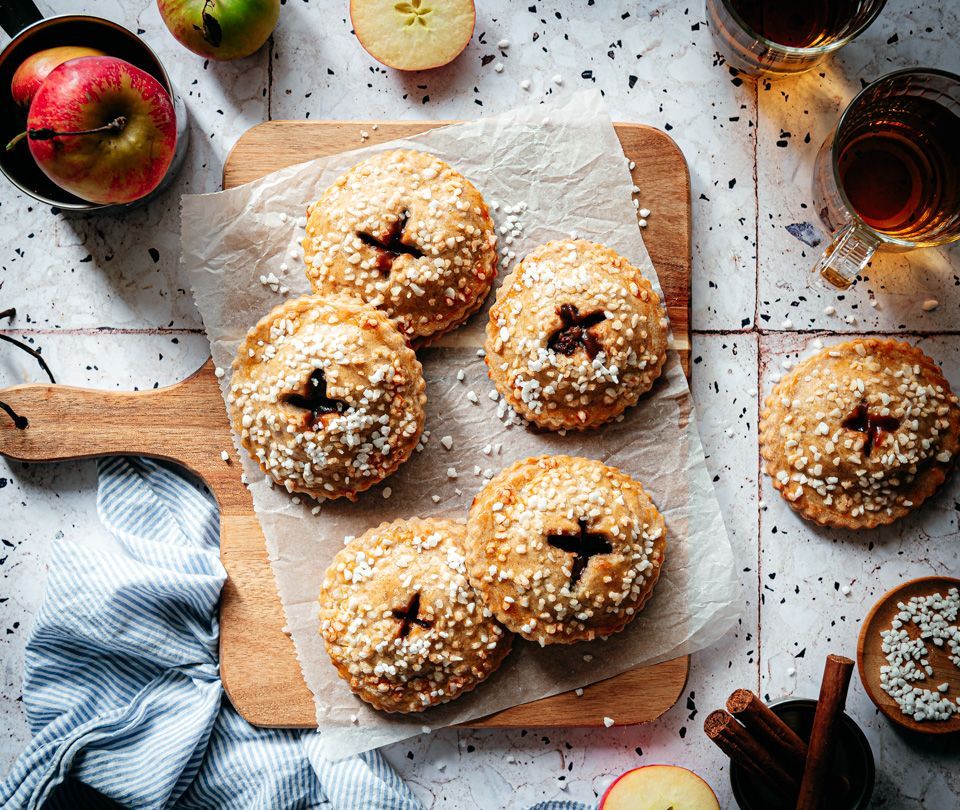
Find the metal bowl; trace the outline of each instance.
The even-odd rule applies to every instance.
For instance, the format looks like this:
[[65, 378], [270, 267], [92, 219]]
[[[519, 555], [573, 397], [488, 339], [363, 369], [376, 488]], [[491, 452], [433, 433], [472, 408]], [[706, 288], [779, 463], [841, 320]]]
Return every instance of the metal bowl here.
[[[105, 19], [87, 15], [64, 15], [38, 20], [17, 33], [0, 54], [0, 171], [19, 189], [30, 196], [57, 209], [83, 212], [120, 213], [153, 199], [170, 185], [183, 162], [187, 149], [189, 134], [187, 109], [159, 60], [145, 42], [123, 26]], [[46, 48], [59, 45], [85, 45], [99, 48], [107, 53], [130, 62], [156, 78], [170, 95], [175, 111], [177, 127], [177, 142], [174, 157], [165, 176], [157, 188], [141, 199], [128, 204], [108, 205], [93, 203], [81, 199], [58, 187], [37, 167], [24, 142], [7, 153], [2, 146], [25, 128], [26, 113], [14, 103], [9, 91], [11, 79], [17, 67], [30, 55]]]

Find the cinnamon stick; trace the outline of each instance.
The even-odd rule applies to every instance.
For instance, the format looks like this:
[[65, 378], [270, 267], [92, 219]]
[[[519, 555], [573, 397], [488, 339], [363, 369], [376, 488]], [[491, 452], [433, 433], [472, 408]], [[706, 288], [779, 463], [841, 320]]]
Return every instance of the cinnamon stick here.
[[741, 766], [755, 778], [764, 782], [772, 789], [781, 795], [792, 799], [797, 793], [799, 786], [797, 778], [786, 770], [783, 765], [772, 756], [771, 752], [757, 741], [731, 714], [721, 709], [713, 712], [707, 716], [704, 722], [704, 730], [707, 736], [734, 762]]
[[[804, 770], [808, 747], [807, 743], [782, 719], [753, 692], [746, 689], [737, 689], [729, 697], [726, 704], [728, 711], [747, 728], [760, 744], [770, 749], [776, 759], [784, 764], [789, 772], [797, 776], [798, 782]], [[828, 781], [828, 789], [839, 797], [845, 796], [850, 787], [847, 778], [831, 771]]]
[[760, 744], [771, 751], [774, 757], [785, 764], [791, 772], [802, 774], [807, 753], [807, 743], [798, 735], [755, 694], [748, 689], [737, 689], [728, 698], [726, 706], [731, 715], [741, 722]]
[[806, 762], [798, 795], [796, 810], [820, 810], [832, 758], [835, 726], [844, 709], [854, 663], [851, 659], [830, 653], [826, 660], [821, 687], [808, 747]]

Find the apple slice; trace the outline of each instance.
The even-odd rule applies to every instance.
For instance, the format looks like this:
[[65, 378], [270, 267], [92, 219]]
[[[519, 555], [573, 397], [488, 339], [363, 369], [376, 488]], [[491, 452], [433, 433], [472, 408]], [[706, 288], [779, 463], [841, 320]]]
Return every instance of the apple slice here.
[[476, 16], [473, 0], [351, 0], [350, 9], [354, 30], [361, 44], [371, 56], [386, 66], [400, 70], [413, 71], [435, 68], [448, 64], [464, 50], [472, 37]]
[[720, 805], [712, 789], [701, 777], [682, 767], [667, 765], [653, 765], [633, 769], [623, 774], [612, 783], [600, 801], [599, 810], [720, 810]]

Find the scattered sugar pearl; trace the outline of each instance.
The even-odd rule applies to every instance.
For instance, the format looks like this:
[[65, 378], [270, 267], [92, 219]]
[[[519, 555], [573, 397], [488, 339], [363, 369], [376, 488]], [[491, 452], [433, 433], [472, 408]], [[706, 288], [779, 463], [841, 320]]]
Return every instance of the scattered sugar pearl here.
[[291, 500], [294, 505], [300, 505], [301, 503], [301, 498], [296, 496], [293, 496]]
[[606, 728], [610, 728], [615, 724], [615, 720], [608, 716], [603, 716], [603, 723]]
[[632, 160], [628, 162], [628, 168], [631, 172], [632, 171], [636, 168], [636, 163]]
[[562, 75], [558, 74], [554, 74], [552, 78], [552, 81], [557, 85], [562, 85], [563, 83], [563, 79]]
[[826, 316], [832, 316], [836, 314], [836, 309], [832, 306], [826, 306], [823, 311]]
[[382, 495], [384, 499], [389, 499], [392, 494], [392, 488], [388, 486], [382, 490]]
[[854, 315], [849, 315], [844, 318], [845, 323], [849, 324], [853, 325], [852, 324], [856, 323], [856, 319]]
[[311, 508], [311, 514], [315, 516], [319, 514], [320, 514], [322, 506], [318, 505], [317, 505]]
[[732, 438], [734, 436], [734, 432], [733, 428], [729, 427], [725, 429], [725, 434], [728, 438]]
[[796, 669], [793, 667], [789, 667], [787, 670], [787, 675], [790, 677], [794, 677], [796, 674]]
[[520, 82], [521, 89], [525, 91], [529, 91], [531, 84], [530, 80], [525, 79]]
[[818, 338], [813, 341], [812, 345], [815, 349], [819, 350], [823, 349], [824, 345], [823, 340]]
[[648, 223], [646, 219], [642, 218], [638, 220], [638, 224], [641, 229], [648, 227]]
[[472, 403], [477, 404], [479, 400], [477, 394], [473, 390], [469, 390], [466, 396], [468, 400]]
[[378, 130], [379, 126], [380, 125], [376, 123], [372, 125], [372, 129], [375, 131]]
[[[649, 217], [651, 213], [649, 209], [645, 208], [641, 208], [639, 211], [639, 215], [644, 218], [648, 218]], [[639, 189], [636, 190], [639, 191]]]
[[793, 328], [793, 323], [790, 318], [785, 318], [782, 323], [782, 328], [787, 330]]
[[869, 304], [872, 308], [877, 309], [879, 306], [879, 301], [875, 298], [870, 298], [869, 300]]
[[592, 662], [593, 658], [594, 657], [590, 654], [585, 654], [582, 659], [586, 662]]
[[510, 42], [506, 39], [501, 39], [498, 43], [498, 48], [502, 50], [507, 50], [510, 46]]
[[578, 688], [574, 690], [577, 697], [581, 697], [584, 693], [584, 689], [582, 688]]
[[440, 502], [441, 498], [439, 495], [435, 494], [431, 496], [431, 498], [432, 502], [436, 504]]
[[458, 473], [455, 467], [448, 467], [446, 474], [448, 478], [452, 479], [456, 479], [458, 477]]
[[935, 310], [939, 305], [939, 300], [931, 298], [923, 301], [922, 306], [923, 311], [928, 312]]
[[847, 585], [843, 585], [840, 590], [843, 595], [849, 595], [851, 592], [851, 588]]
[[365, 140], [369, 138], [369, 134], [366, 130], [362, 130], [360, 134], [361, 138], [361, 140]]
[[440, 440], [441, 445], [447, 450], [451, 449], [453, 445], [453, 438], [449, 435], [444, 435]]
[[431, 727], [424, 725], [420, 727], [423, 734], [430, 734], [432, 731]]
[[503, 73], [504, 67], [503, 63], [499, 62], [497, 63], [496, 63], [494, 68], [495, 72], [499, 73]]
[[748, 393], [751, 398], [756, 398], [758, 395], [758, 390], [755, 388], [751, 388]]
[[215, 370], [215, 375], [218, 379], [222, 379], [225, 375], [225, 371], [224, 369], [220, 367], [216, 367]]
[[350, 720], [351, 724], [356, 725], [358, 725], [359, 721], [358, 715], [354, 714], [350, 716]]
[[230, 458], [229, 452], [225, 450], [224, 449], [221, 453], [221, 458], [224, 462], [228, 462]]
[[463, 369], [459, 369], [457, 373], [456, 377], [458, 381], [463, 382], [465, 378], [465, 373]]
[[790, 370], [793, 366], [793, 362], [789, 358], [785, 358], [781, 363], [782, 367], [786, 370]]

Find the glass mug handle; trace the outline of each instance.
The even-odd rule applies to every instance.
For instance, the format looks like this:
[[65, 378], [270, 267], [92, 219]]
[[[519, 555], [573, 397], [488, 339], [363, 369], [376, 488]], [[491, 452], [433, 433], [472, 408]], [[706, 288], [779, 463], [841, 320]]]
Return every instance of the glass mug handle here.
[[848, 289], [858, 275], [866, 266], [878, 248], [880, 240], [868, 230], [855, 224], [848, 224], [837, 231], [819, 259], [814, 269], [825, 281], [840, 289]]

